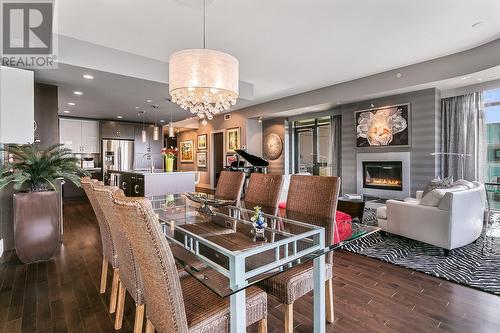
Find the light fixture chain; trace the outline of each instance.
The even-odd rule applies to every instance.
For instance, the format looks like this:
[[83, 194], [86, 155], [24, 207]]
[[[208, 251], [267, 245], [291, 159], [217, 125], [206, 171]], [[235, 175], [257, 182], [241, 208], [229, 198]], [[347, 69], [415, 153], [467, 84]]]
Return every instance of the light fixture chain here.
[[203, 49], [207, 48], [206, 47], [206, 0], [203, 0]]

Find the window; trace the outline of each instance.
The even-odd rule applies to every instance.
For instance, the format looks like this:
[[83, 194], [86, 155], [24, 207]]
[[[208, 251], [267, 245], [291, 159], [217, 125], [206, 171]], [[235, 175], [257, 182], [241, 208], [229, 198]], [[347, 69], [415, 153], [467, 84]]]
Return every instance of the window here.
[[[485, 119], [487, 130], [487, 164], [486, 181], [496, 182], [500, 182], [500, 88], [497, 89], [484, 91]], [[500, 189], [497, 189], [498, 192], [490, 193], [491, 206], [495, 209], [500, 209]]]
[[296, 121], [294, 123], [294, 137], [295, 155], [294, 167], [295, 173], [309, 173], [314, 175], [329, 176], [339, 175], [338, 160], [339, 151], [337, 150], [340, 140], [340, 116], [327, 116], [318, 118]]

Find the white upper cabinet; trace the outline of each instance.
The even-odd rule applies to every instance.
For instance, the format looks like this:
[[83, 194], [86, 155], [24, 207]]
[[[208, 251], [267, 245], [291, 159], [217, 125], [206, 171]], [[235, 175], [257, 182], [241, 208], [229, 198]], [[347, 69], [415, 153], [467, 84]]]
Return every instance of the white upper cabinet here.
[[60, 118], [60, 143], [64, 145], [75, 153], [99, 153], [99, 121], [82, 120], [65, 118]]
[[82, 145], [84, 153], [99, 153], [100, 148], [99, 139], [99, 121], [92, 121], [82, 120]]
[[34, 139], [34, 72], [15, 68], [0, 66], [0, 143], [14, 143], [21, 144], [32, 143]]

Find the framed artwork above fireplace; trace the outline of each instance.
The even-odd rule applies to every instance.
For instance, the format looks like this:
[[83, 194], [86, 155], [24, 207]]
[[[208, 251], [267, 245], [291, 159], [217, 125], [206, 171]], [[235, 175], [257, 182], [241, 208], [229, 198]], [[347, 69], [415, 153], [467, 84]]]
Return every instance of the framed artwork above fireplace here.
[[356, 148], [371, 147], [410, 147], [410, 103], [396, 105], [382, 107], [359, 111], [355, 112], [356, 132]]

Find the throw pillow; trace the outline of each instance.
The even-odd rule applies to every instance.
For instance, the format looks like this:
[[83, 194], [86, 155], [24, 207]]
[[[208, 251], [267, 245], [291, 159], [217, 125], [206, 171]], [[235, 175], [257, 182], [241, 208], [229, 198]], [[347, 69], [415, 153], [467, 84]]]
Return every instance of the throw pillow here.
[[419, 204], [421, 205], [435, 207], [439, 206], [441, 200], [448, 191], [449, 193], [449, 189], [434, 189], [427, 194], [421, 199]]
[[470, 189], [474, 188], [474, 184], [471, 182], [463, 179], [459, 179], [453, 183], [454, 186], [458, 185], [465, 186], [469, 189]]
[[423, 194], [423, 198], [425, 196], [433, 190], [436, 189], [450, 188], [453, 184], [453, 176], [450, 176], [442, 179], [438, 178], [431, 180], [424, 190]]

